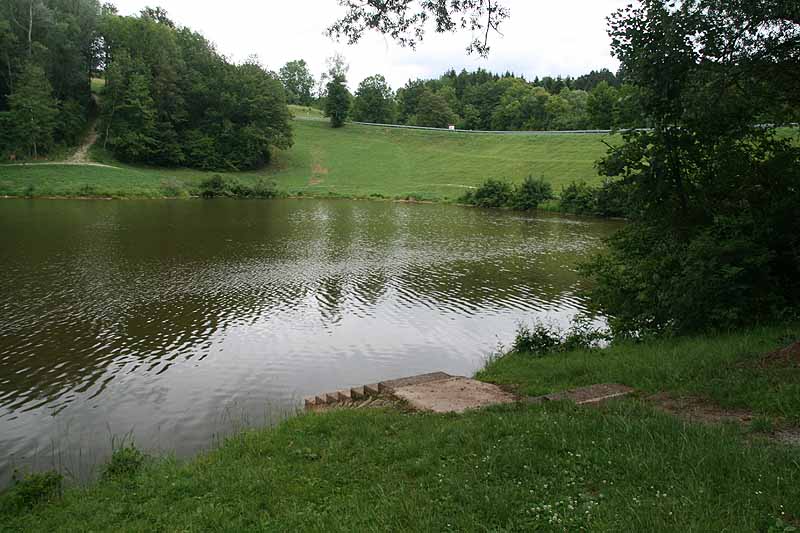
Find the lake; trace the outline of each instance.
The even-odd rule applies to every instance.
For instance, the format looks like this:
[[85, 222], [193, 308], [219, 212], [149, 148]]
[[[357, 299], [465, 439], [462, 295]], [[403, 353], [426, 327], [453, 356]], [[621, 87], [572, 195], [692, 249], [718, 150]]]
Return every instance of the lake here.
[[86, 201], [4, 200], [0, 206], [0, 485], [8, 483], [14, 468], [62, 468], [80, 479], [106, 458], [112, 447], [127, 438], [148, 452], [185, 456], [210, 447], [222, 436], [240, 427], [268, 424], [299, 406], [303, 396], [381, 380], [434, 371], [470, 376], [488, 355], [511, 341], [518, 323], [541, 319], [564, 326], [586, 306], [575, 269], [620, 223], [542, 214], [520, 214], [447, 206], [340, 200], [212, 201]]

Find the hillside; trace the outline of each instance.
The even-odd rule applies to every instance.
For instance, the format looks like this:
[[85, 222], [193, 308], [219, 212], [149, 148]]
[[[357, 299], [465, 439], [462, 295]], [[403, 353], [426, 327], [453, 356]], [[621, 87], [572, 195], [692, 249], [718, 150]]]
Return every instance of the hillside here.
[[[293, 109], [299, 120], [294, 121], [294, 146], [289, 150], [277, 152], [270, 166], [258, 172], [231, 173], [245, 183], [265, 178], [275, 181], [279, 189], [290, 194], [402, 198], [409, 196], [422, 199], [443, 200], [458, 198], [466, 188], [477, 185], [488, 178], [501, 178], [519, 181], [529, 175], [542, 176], [553, 184], [556, 191], [574, 179], [599, 182], [593, 163], [605, 153], [604, 137], [592, 135], [551, 135], [533, 136], [479, 135], [443, 132], [404, 130], [353, 125], [337, 130], [331, 129], [327, 122], [314, 120], [314, 111]], [[92, 150], [92, 159], [110, 166], [89, 166], [56, 164], [0, 166], [0, 196], [101, 196], [124, 197], [170, 197], [196, 194], [200, 181], [215, 173], [184, 169], [137, 167], [118, 163], [97, 147]]]

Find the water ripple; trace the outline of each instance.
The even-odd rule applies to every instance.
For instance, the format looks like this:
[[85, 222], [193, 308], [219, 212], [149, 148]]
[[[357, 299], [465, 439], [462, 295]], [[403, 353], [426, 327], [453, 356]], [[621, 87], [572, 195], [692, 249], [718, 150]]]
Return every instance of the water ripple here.
[[67, 458], [74, 451], [102, 458], [108, 451], [109, 435], [133, 432], [138, 444], [187, 454], [208, 446], [221, 427], [239, 416], [257, 424], [268, 410], [294, 407], [302, 395], [434, 369], [469, 375], [498, 342], [509, 342], [517, 323], [539, 317], [562, 323], [584, 308], [574, 267], [617, 225], [549, 216], [531, 216], [448, 207], [338, 201], [208, 202], [19, 202], [0, 203], [0, 260], [4, 274], [0, 281], [0, 486], [14, 467], [30, 463], [43, 449]]

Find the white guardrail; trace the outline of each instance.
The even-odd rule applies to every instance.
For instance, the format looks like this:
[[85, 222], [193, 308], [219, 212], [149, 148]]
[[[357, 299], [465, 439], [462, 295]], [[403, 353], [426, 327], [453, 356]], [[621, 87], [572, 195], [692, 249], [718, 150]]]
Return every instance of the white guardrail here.
[[[624, 129], [614, 130], [602, 130], [598, 129], [586, 130], [554, 130], [532, 131], [506, 131], [472, 130], [426, 127], [392, 124], [373, 123], [354, 121], [349, 121], [346, 123], [366, 126], [401, 129], [405, 129], [427, 131], [436, 131], [456, 133], [500, 135], [556, 135], [573, 134], [596, 135], [606, 135], [614, 133], [625, 133], [631, 131], [653, 131], [649, 128]], [[768, 124], [761, 124], [755, 126], [765, 128], [778, 127], [798, 127], [798, 123], [792, 123], [781, 126]], [[325, 118], [305, 117], [295, 117], [296, 120], [309, 121], [319, 121], [326, 122], [330, 119]]]
[[469, 130], [459, 129], [439, 128], [389, 124], [371, 123], [353, 121], [348, 123], [360, 125], [390, 128], [407, 129], [429, 131], [439, 131], [459, 133], [481, 134], [504, 135], [548, 135], [571, 134], [610, 134], [614, 130], [554, 130], [532, 131], [503, 131], [481, 130]]
[[[501, 131], [479, 130], [472, 130], [441, 128], [377, 123], [373, 123], [354, 121], [348, 121], [347, 124], [352, 124], [375, 127], [416, 130], [474, 134], [509, 135], [548, 135], [571, 134], [601, 134], [605, 135], [610, 133], [628, 131], [626, 130], [557, 130], [535, 131]], [[294, 120], [309, 121], [322, 121], [326, 122], [330, 119], [310, 117], [300, 117], [296, 116]]]

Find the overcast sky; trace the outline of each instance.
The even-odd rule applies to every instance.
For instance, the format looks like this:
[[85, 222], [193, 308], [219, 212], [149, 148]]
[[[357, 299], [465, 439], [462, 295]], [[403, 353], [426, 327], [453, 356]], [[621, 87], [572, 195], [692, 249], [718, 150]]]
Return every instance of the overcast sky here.
[[193, 0], [115, 0], [121, 14], [134, 14], [146, 5], [163, 7], [178, 24], [188, 26], [214, 42], [221, 53], [235, 61], [240, 61], [255, 53], [268, 69], [277, 70], [289, 60], [305, 58], [316, 77], [324, 70], [326, 58], [337, 52], [344, 54], [350, 65], [349, 84], [354, 88], [364, 77], [382, 73], [396, 90], [412, 78], [438, 76], [449, 68], [473, 70], [480, 67], [497, 72], [511, 71], [531, 79], [536, 76], [578, 75], [600, 68], [617, 69], [618, 63], [610, 54], [610, 41], [606, 33], [606, 17], [616, 9], [628, 4], [630, 0], [504, 0], [512, 15], [501, 28], [503, 35], [492, 35], [490, 56], [486, 59], [466, 55], [465, 49], [470, 39], [470, 33], [438, 35], [429, 31], [423, 44], [414, 51], [402, 48], [380, 35], [370, 33], [355, 47], [335, 42], [323, 35], [325, 28], [343, 13], [335, 0], [228, 0], [224, 3]]

